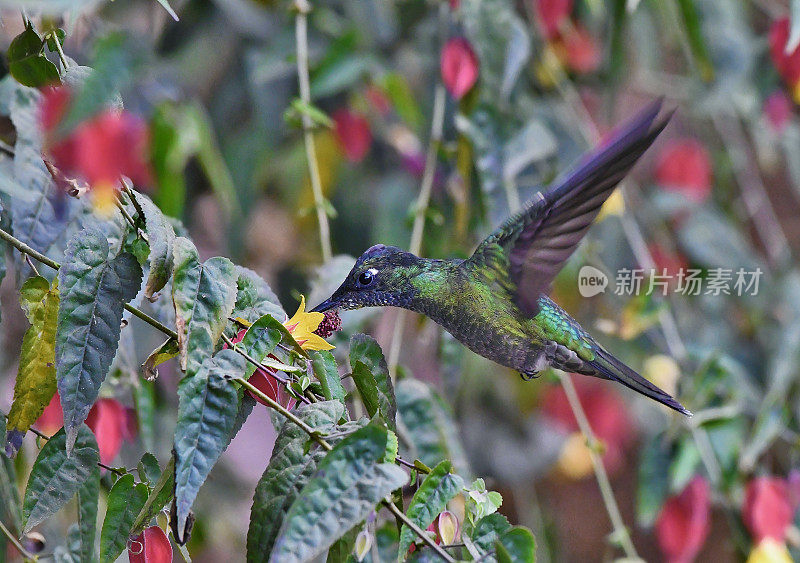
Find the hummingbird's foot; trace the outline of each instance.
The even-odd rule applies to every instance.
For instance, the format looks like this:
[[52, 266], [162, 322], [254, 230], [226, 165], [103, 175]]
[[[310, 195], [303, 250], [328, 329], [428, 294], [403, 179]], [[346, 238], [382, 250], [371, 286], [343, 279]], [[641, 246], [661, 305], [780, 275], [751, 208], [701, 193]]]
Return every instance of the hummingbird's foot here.
[[539, 378], [541, 374], [538, 370], [533, 372], [527, 373], [520, 373], [520, 377], [525, 381], [528, 381]]

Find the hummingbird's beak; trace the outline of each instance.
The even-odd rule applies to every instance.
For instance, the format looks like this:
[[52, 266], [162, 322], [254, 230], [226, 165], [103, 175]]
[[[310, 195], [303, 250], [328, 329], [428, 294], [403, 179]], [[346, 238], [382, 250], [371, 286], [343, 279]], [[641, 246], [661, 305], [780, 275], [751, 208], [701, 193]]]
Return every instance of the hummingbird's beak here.
[[309, 312], [324, 312], [331, 309], [337, 307], [337, 302], [333, 298], [329, 298], [316, 306]]

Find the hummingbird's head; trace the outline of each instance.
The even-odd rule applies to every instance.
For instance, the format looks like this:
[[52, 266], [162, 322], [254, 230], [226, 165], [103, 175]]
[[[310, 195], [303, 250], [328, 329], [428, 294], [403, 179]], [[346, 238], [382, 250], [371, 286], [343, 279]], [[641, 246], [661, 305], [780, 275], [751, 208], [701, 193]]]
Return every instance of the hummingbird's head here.
[[412, 278], [422, 271], [421, 259], [396, 247], [379, 244], [371, 247], [358, 258], [355, 264], [341, 285], [332, 296], [315, 307], [313, 312], [322, 312], [332, 309], [352, 309], [375, 306], [389, 306], [408, 307], [417, 291], [411, 282]]

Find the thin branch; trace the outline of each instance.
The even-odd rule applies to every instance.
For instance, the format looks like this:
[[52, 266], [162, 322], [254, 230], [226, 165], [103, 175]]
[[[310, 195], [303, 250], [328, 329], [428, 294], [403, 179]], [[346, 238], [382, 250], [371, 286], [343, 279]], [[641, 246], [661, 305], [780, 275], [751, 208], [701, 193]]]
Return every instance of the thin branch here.
[[605, 469], [602, 460], [597, 451], [597, 440], [588, 421], [575, 389], [570, 375], [566, 373], [561, 373], [561, 382], [569, 403], [574, 413], [579, 427], [588, 443], [588, 448], [600, 491], [614, 530], [614, 536], [619, 542], [628, 559], [640, 559], [631, 540], [630, 534], [623, 520]]
[[4, 522], [0, 521], [0, 529], [13, 545], [25, 559], [37, 560], [39, 558], [25, 549], [19, 541], [3, 523]]
[[[332, 256], [330, 232], [321, 181], [312, 128], [311, 117], [303, 113], [301, 117], [309, 174], [319, 228], [320, 239], [323, 261], [327, 262]], [[311, 105], [310, 85], [308, 61], [307, 15], [311, 8], [310, 3], [306, 0], [295, 0], [296, 18], [296, 34], [297, 68], [300, 98], [307, 105]]]
[[26, 261], [28, 265], [36, 276], [40, 276], [40, 275], [38, 270], [31, 259], [29, 255], [24, 255]]
[[[419, 195], [415, 204], [415, 213], [410, 245], [410, 253], [419, 254], [421, 249], [426, 217], [436, 169], [437, 151], [442, 139], [446, 97], [444, 86], [440, 82], [435, 88], [431, 133]], [[405, 310], [398, 310], [393, 327], [389, 358], [390, 372], [394, 375], [398, 362], [406, 315]], [[442, 3], [443, 8], [447, 9], [447, 3]]]
[[400, 520], [413, 531], [419, 537], [435, 551], [442, 559], [451, 563], [455, 563], [455, 559], [450, 556], [440, 545], [436, 544], [434, 540], [413, 522], [387, 497], [383, 500], [383, 504], [391, 511], [396, 518]]

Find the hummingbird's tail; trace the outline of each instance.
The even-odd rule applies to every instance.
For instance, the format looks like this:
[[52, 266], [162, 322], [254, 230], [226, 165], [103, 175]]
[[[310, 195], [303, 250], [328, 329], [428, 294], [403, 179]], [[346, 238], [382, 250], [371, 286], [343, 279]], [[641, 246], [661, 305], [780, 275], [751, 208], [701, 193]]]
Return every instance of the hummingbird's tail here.
[[590, 366], [595, 370], [597, 376], [616, 381], [687, 416], [692, 416], [691, 412], [681, 405], [678, 401], [627, 366], [611, 354], [602, 348], [597, 348], [595, 359], [584, 364]]

